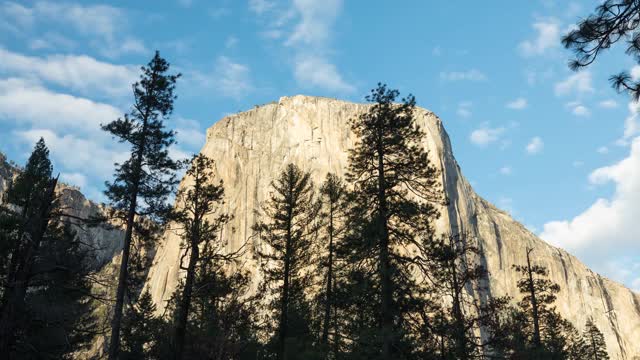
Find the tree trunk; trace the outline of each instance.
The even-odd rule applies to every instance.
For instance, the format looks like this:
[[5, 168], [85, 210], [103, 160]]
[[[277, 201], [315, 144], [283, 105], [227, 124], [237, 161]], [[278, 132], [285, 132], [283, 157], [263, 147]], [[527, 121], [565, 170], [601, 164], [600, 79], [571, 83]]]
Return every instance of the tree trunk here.
[[195, 276], [195, 269], [199, 256], [198, 240], [192, 240], [191, 245], [191, 252], [182, 296], [176, 319], [175, 338], [175, 359], [178, 360], [182, 359], [184, 348], [184, 341], [186, 332], [186, 328], [191, 298]]
[[531, 250], [527, 248], [527, 266], [529, 281], [529, 288], [531, 299], [532, 312], [534, 329], [533, 339], [534, 345], [537, 350], [541, 349], [541, 339], [539, 323], [539, 319], [538, 306], [536, 298], [536, 294], [533, 277], [530, 259], [530, 254]]
[[322, 337], [322, 343], [326, 346], [328, 343], [328, 339], [329, 329], [331, 322], [331, 318], [332, 296], [333, 266], [334, 228], [333, 224], [334, 220], [334, 216], [333, 203], [330, 204], [329, 225], [329, 249], [328, 260], [327, 279], [325, 305], [324, 323]]
[[[126, 221], [126, 227], [121, 262], [119, 271], [118, 284], [116, 295], [116, 300], [112, 322], [110, 343], [109, 348], [109, 360], [117, 360], [120, 347], [120, 331], [122, 319], [125, 292], [127, 287], [128, 275], [128, 265], [134, 224], [137, 207], [137, 199], [139, 187], [143, 151], [145, 145], [144, 140], [136, 155], [135, 179], [133, 179], [133, 186]], [[146, 122], [144, 123], [143, 132], [146, 130]]]
[[453, 301], [454, 335], [456, 350], [456, 358], [460, 360], [466, 360], [468, 359], [465, 329], [464, 316], [462, 312], [462, 306], [461, 291], [458, 280], [457, 271], [455, 264], [455, 260], [452, 260], [449, 266], [451, 271], [453, 288], [454, 292]]
[[[287, 229], [284, 259], [284, 266], [282, 295], [281, 304], [279, 326], [279, 359], [286, 360], [287, 358], [286, 340], [288, 327], [289, 288], [290, 278], [290, 273], [292, 230], [292, 211], [293, 204], [289, 202], [287, 212]], [[289, 193], [289, 201], [292, 202], [292, 191], [290, 186]]]
[[386, 182], [384, 170], [384, 151], [382, 141], [382, 130], [379, 130], [377, 147], [378, 167], [378, 200], [379, 202], [378, 215], [380, 243], [379, 258], [379, 268], [381, 280], [382, 302], [381, 306], [382, 324], [381, 328], [383, 344], [382, 345], [382, 359], [387, 360], [391, 360], [392, 334], [392, 330], [393, 320], [391, 312], [392, 294], [392, 287], [390, 270], [389, 249], [389, 238], [387, 216]]

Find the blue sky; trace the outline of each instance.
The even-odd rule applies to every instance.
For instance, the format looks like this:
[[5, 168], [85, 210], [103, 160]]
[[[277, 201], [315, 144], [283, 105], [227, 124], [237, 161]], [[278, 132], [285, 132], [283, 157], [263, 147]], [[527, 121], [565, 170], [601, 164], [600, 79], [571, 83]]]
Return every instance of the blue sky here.
[[127, 153], [98, 129], [98, 124], [108, 122], [126, 110], [130, 100], [130, 83], [136, 79], [139, 65], [147, 62], [156, 48], [184, 75], [178, 84], [178, 97], [171, 125], [178, 130], [180, 144], [173, 152], [179, 156], [198, 151], [204, 140], [204, 130], [223, 116], [289, 95], [308, 94], [360, 101], [379, 80], [406, 93], [414, 93], [420, 106], [431, 109], [443, 119], [459, 163], [476, 191], [550, 242], [567, 249], [596, 270], [640, 291], [640, 166], [640, 127], [636, 118], [637, 105], [612, 90], [607, 81], [609, 75], [625, 69], [640, 77], [640, 70], [619, 46], [604, 54], [594, 66], [577, 73], [566, 68], [570, 53], [562, 48], [559, 39], [579, 17], [588, 14], [598, 2], [540, 0], [515, 3], [511, 1], [472, 2], [299, 0], [252, 0], [240, 1], [169, 0], [160, 2], [150, 1], [75, 2], [53, 1], [0, 2], [0, 150], [19, 163], [24, 162], [36, 138], [44, 136], [52, 150], [53, 162], [66, 181], [80, 186], [89, 197], [100, 201], [103, 180], [110, 179], [112, 164]]

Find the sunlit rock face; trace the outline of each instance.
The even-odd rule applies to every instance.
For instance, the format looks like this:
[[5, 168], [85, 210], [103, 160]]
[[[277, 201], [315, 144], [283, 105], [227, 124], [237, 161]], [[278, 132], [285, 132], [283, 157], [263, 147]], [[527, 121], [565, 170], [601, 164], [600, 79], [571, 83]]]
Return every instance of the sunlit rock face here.
[[[441, 177], [450, 205], [442, 210], [442, 215], [438, 222], [438, 232], [443, 233], [467, 233], [483, 252], [482, 261], [490, 273], [486, 292], [473, 294], [478, 297], [509, 295], [519, 299], [516, 283], [518, 276], [511, 268], [513, 264], [525, 264], [526, 248], [534, 248], [535, 263], [548, 267], [551, 279], [562, 287], [555, 305], [562, 314], [581, 330], [587, 319], [592, 318], [604, 334], [612, 359], [632, 359], [640, 354], [640, 296], [621, 285], [594, 273], [573, 256], [544, 242], [504, 212], [499, 210], [476, 194], [463, 176], [453, 155], [448, 136], [440, 119], [430, 111], [418, 108], [416, 112], [417, 122], [425, 134], [422, 142], [435, 166], [441, 170]], [[367, 110], [368, 106], [328, 98], [293, 96], [240, 113], [223, 118], [208, 129], [206, 142], [200, 152], [215, 160], [217, 174], [225, 186], [225, 202], [223, 210], [234, 217], [224, 228], [221, 235], [228, 243], [228, 251], [235, 250], [247, 242], [248, 251], [241, 265], [255, 274], [256, 281], [261, 277], [254, 256], [254, 248], [261, 245], [252, 235], [251, 228], [255, 221], [262, 202], [268, 197], [270, 184], [288, 163], [293, 163], [310, 172], [316, 184], [321, 183], [329, 171], [344, 176], [348, 165], [348, 151], [354, 144], [355, 139], [350, 129], [349, 120]], [[183, 273], [178, 269], [181, 256], [179, 235], [167, 230], [157, 252], [146, 284], [161, 312]], [[180, 186], [188, 185], [191, 179], [185, 178]]]

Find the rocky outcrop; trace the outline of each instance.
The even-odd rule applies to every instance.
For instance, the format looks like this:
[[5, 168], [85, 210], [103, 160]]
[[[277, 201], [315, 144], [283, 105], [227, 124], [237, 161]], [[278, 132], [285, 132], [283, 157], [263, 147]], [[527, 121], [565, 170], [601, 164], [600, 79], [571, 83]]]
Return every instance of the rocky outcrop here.
[[[526, 247], [534, 248], [536, 262], [549, 268], [551, 279], [562, 287], [556, 303], [560, 312], [580, 329], [588, 318], [592, 318], [604, 334], [612, 359], [632, 359], [640, 354], [640, 295], [591, 271], [574, 257], [562, 250], [545, 243], [509, 216], [478, 196], [464, 177], [453, 155], [450, 142], [440, 119], [428, 110], [418, 109], [416, 114], [419, 124], [425, 133], [422, 143], [429, 150], [431, 159], [440, 169], [445, 190], [450, 202], [438, 224], [439, 231], [446, 233], [466, 232], [476, 239], [483, 252], [483, 261], [490, 274], [486, 293], [475, 296], [508, 295], [519, 297], [516, 286], [517, 276], [511, 269], [512, 264], [524, 264]], [[250, 249], [260, 245], [251, 235], [251, 227], [254, 223], [262, 201], [267, 197], [270, 183], [287, 163], [294, 163], [312, 173], [313, 181], [320, 183], [329, 171], [343, 176], [348, 163], [348, 152], [355, 140], [348, 123], [349, 119], [366, 110], [368, 106], [325, 98], [295, 96], [281, 98], [278, 102], [257, 107], [251, 110], [223, 118], [207, 130], [206, 142], [200, 152], [215, 160], [216, 172], [225, 184], [225, 204], [223, 210], [234, 216], [222, 232], [229, 250], [235, 250], [247, 241]], [[157, 253], [146, 284], [161, 312], [180, 279], [180, 238], [174, 233], [168, 230]], [[257, 279], [261, 276], [255, 266], [254, 252], [248, 251], [244, 266], [253, 271]], [[183, 180], [182, 186], [189, 183], [189, 178]]]

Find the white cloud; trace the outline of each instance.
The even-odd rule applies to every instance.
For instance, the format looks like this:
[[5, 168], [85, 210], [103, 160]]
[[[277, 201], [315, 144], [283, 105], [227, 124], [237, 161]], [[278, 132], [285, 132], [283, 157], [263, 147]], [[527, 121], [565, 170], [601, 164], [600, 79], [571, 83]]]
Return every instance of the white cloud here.
[[536, 154], [542, 151], [544, 144], [541, 138], [537, 136], [534, 136], [527, 145], [526, 150], [528, 154]]
[[483, 147], [488, 145], [494, 142], [498, 141], [505, 131], [505, 128], [501, 127], [495, 128], [488, 128], [486, 123], [481, 128], [474, 130], [470, 135], [470, 139], [473, 144]]
[[604, 146], [599, 147], [596, 151], [600, 154], [608, 154], [609, 152], [609, 151], [608, 147]]
[[541, 20], [536, 22], [532, 25], [538, 34], [534, 40], [528, 40], [524, 41], [519, 44], [519, 51], [524, 56], [530, 56], [543, 55], [549, 50], [558, 47], [560, 42], [560, 26], [556, 19], [551, 19], [547, 20]]
[[178, 145], [182, 147], [186, 147], [190, 150], [195, 152], [201, 148], [205, 142], [205, 136], [204, 132], [200, 130], [200, 126], [199, 123], [193, 120], [179, 117], [174, 121], [175, 124], [176, 138]]
[[511, 175], [512, 173], [512, 168], [509, 166], [504, 166], [500, 168], [499, 172], [503, 175]]
[[76, 43], [72, 40], [64, 36], [57, 33], [52, 32], [48, 32], [39, 37], [34, 38], [29, 41], [29, 48], [33, 50], [37, 50], [46, 49], [50, 50], [54, 49], [59, 51], [60, 49], [67, 50], [72, 49], [76, 47]]
[[216, 62], [215, 73], [215, 82], [220, 89], [222, 94], [229, 97], [238, 98], [243, 97], [253, 89], [250, 77], [250, 68], [246, 65], [234, 62], [226, 56], [219, 56]]
[[[124, 161], [130, 154], [126, 151], [120, 151], [112, 149], [106, 146], [114, 143], [106, 133], [99, 134], [99, 138], [81, 138], [71, 134], [61, 136], [52, 130], [46, 129], [33, 129], [24, 131], [16, 131], [15, 135], [25, 143], [32, 144], [42, 137], [49, 148], [55, 165], [63, 167], [67, 173], [81, 174], [86, 177], [89, 176], [103, 180], [111, 177], [114, 169], [113, 163]], [[79, 176], [74, 176], [76, 181]], [[82, 186], [79, 183], [74, 185]]]
[[260, 15], [274, 8], [275, 4], [271, 1], [267, 0], [249, 0], [249, 9], [253, 12], [259, 15]]
[[[601, 185], [611, 182], [615, 185], [615, 193], [609, 198], [598, 198], [590, 207], [571, 219], [565, 220], [551, 221], [545, 224], [541, 237], [553, 245], [561, 247], [574, 253], [594, 267], [596, 271], [602, 271], [620, 281], [626, 280], [612, 275], [605, 265], [611, 259], [619, 259], [625, 256], [635, 256], [636, 263], [640, 263], [640, 252], [637, 235], [640, 234], [640, 224], [637, 219], [640, 212], [640, 137], [636, 137], [632, 142], [629, 155], [620, 161], [612, 165], [596, 169], [589, 175], [589, 182], [594, 185]], [[636, 278], [640, 272], [635, 271]], [[628, 286], [634, 285], [626, 281]]]
[[355, 88], [344, 80], [338, 71], [336, 66], [322, 58], [311, 56], [300, 56], [295, 62], [295, 69], [294, 73], [297, 81], [303, 85], [309, 85], [325, 89], [330, 91], [346, 93], [355, 91]]
[[526, 108], [528, 105], [527, 99], [520, 97], [508, 103], [507, 103], [506, 107], [512, 109], [516, 110], [520, 110]]
[[[148, 51], [142, 41], [125, 34], [128, 27], [128, 17], [126, 12], [119, 8], [107, 5], [85, 5], [76, 3], [47, 1], [37, 1], [30, 7], [15, 4], [10, 2], [4, 4], [4, 13], [0, 11], [0, 24], [6, 24], [21, 34], [33, 30], [35, 23], [58, 23], [70, 28], [75, 34], [93, 39], [90, 44], [104, 55], [110, 57], [117, 57], [126, 53], [143, 53]], [[34, 44], [41, 47], [44, 42]]]
[[594, 89], [592, 83], [592, 78], [591, 73], [587, 70], [583, 70], [567, 77], [566, 79], [555, 84], [554, 91], [557, 96], [563, 96], [576, 93], [578, 95], [588, 93], [593, 93]]
[[294, 0], [286, 8], [279, 3], [267, 0], [249, 0], [249, 9], [266, 20], [266, 29], [259, 32], [261, 36], [270, 40], [281, 40], [286, 51], [293, 51], [292, 57], [293, 74], [297, 82], [304, 87], [317, 87], [328, 91], [345, 93], [354, 91], [355, 87], [347, 82], [336, 64], [332, 60], [329, 55], [333, 53], [330, 45], [334, 25], [342, 9], [343, 0], [327, 0], [323, 1], [307, 0]]
[[300, 22], [295, 26], [294, 30], [287, 41], [288, 45], [300, 44], [313, 45], [325, 44], [330, 37], [331, 29], [342, 7], [342, 0], [325, 0], [321, 1], [313, 0], [294, 0], [293, 5], [297, 13], [300, 13]]
[[86, 176], [80, 173], [69, 173], [63, 172], [61, 173], [60, 174], [60, 180], [65, 183], [69, 185], [77, 186], [81, 189], [85, 188], [87, 185], [87, 180]]
[[446, 81], [487, 81], [487, 76], [483, 73], [476, 69], [471, 69], [466, 71], [462, 71], [440, 72], [440, 79]]
[[629, 114], [626, 118], [624, 124], [624, 130], [622, 138], [616, 142], [620, 145], [627, 145], [630, 139], [636, 135], [640, 133], [640, 120], [639, 122], [638, 117], [640, 110], [640, 103], [635, 101], [631, 101], [628, 105]]
[[115, 65], [97, 60], [89, 56], [63, 55], [51, 55], [43, 58], [23, 55], [6, 50], [0, 47], [0, 74], [2, 73], [24, 77], [28, 76], [56, 84], [84, 94], [93, 93], [100, 93], [110, 96], [119, 96], [129, 94], [131, 90], [131, 85], [137, 78], [138, 71], [136, 66], [130, 65]]
[[580, 102], [578, 101], [571, 101], [573, 102], [569, 102], [564, 106], [570, 109], [573, 115], [583, 117], [592, 115], [591, 114], [591, 112], [589, 108], [588, 108]]
[[33, 127], [40, 128], [55, 128], [82, 129], [89, 132], [100, 131], [99, 123], [107, 123], [121, 116], [122, 112], [118, 109], [110, 105], [66, 94], [56, 93], [23, 79], [11, 78], [0, 80], [0, 121], [7, 121], [13, 124], [20, 123], [26, 123]]
[[614, 100], [612, 99], [608, 99], [606, 100], [601, 101], [597, 104], [602, 108], [605, 108], [609, 109], [616, 108], [618, 107], [618, 103]]
[[238, 41], [238, 39], [234, 36], [230, 36], [226, 39], [225, 43], [225, 47], [227, 48], [231, 48], [237, 45]]
[[472, 115], [471, 108], [472, 103], [467, 101], [463, 102], [459, 102], [456, 112], [457, 115], [463, 118], [467, 118], [471, 116]]

